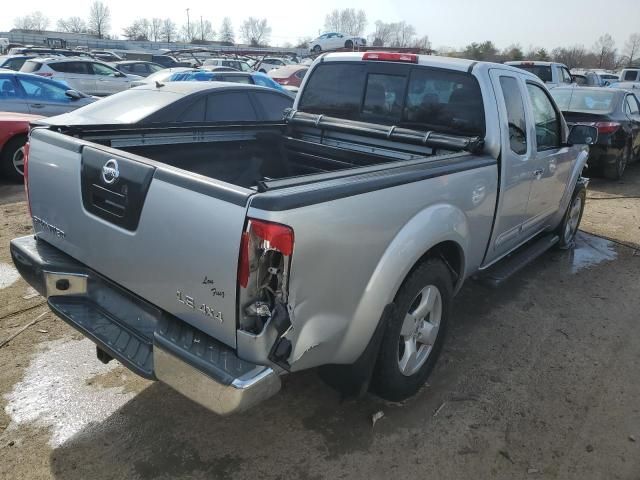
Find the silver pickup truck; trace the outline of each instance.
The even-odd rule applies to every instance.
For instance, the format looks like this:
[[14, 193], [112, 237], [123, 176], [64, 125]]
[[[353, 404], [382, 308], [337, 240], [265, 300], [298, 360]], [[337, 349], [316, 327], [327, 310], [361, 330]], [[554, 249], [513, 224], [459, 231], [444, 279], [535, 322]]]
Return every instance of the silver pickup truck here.
[[24, 278], [47, 298], [51, 310], [96, 343], [99, 360], [117, 359], [139, 375], [164, 382], [220, 415], [242, 410], [278, 392], [283, 374], [318, 367], [322, 377], [345, 393], [357, 394], [370, 390], [392, 401], [411, 396], [424, 384], [442, 349], [454, 295], [471, 274], [498, 283], [553, 245], [571, 247], [584, 207], [586, 181], [580, 177], [597, 130], [586, 125], [569, 129], [541, 80], [528, 72], [504, 65], [418, 55], [367, 52], [328, 54], [314, 61], [292, 109], [285, 112], [284, 122], [258, 124], [146, 126], [75, 124], [67, 114], [64, 125], [52, 120], [31, 130], [24, 177], [35, 234], [11, 241], [12, 260]]

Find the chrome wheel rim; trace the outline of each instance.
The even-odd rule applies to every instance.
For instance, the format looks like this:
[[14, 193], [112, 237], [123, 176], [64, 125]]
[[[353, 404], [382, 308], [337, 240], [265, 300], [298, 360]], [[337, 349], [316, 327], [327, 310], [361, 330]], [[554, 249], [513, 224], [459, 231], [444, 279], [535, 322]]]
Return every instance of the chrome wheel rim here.
[[24, 147], [21, 147], [15, 152], [12, 158], [12, 163], [14, 168], [20, 175], [24, 176]]
[[580, 219], [580, 215], [582, 207], [582, 199], [580, 196], [576, 196], [571, 206], [567, 220], [564, 233], [564, 243], [566, 244], [570, 243], [575, 235], [576, 235]]
[[425, 364], [433, 349], [439, 332], [442, 313], [442, 297], [438, 288], [433, 285], [427, 285], [414, 298], [404, 319], [399, 338], [398, 363], [400, 371], [404, 376], [410, 376], [416, 373]]

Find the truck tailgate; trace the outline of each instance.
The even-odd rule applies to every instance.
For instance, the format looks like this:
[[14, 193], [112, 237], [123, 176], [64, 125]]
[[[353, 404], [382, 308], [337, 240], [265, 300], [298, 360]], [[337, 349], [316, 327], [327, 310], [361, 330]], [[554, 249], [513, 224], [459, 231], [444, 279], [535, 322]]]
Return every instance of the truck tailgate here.
[[252, 191], [177, 170], [121, 152], [36, 127], [31, 134], [28, 170], [28, 181], [31, 211], [37, 236], [128, 290], [232, 347], [236, 347], [236, 297], [238, 254], [245, 220], [247, 200]]

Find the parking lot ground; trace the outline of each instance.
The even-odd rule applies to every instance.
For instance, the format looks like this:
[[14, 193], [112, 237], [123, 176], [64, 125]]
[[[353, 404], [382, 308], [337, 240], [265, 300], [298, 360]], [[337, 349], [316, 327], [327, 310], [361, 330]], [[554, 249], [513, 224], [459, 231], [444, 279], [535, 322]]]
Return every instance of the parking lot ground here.
[[[282, 393], [244, 414], [221, 419], [160, 384], [141, 380], [114, 362], [104, 366], [96, 360], [94, 346], [49, 312], [0, 350], [0, 478], [105, 479], [109, 478], [306, 479], [468, 478], [640, 479], [640, 281], [640, 166], [634, 166], [620, 183], [592, 181], [581, 234], [573, 251], [550, 251], [499, 289], [491, 290], [471, 280], [457, 298], [449, 339], [428, 387], [403, 404], [389, 404], [371, 395], [357, 401], [342, 401], [313, 371], [287, 376]], [[31, 231], [27, 209], [20, 190], [0, 185], [0, 342], [48, 310], [40, 297], [34, 295], [11, 268], [8, 240]], [[382, 411], [385, 415], [373, 425], [372, 414]]]

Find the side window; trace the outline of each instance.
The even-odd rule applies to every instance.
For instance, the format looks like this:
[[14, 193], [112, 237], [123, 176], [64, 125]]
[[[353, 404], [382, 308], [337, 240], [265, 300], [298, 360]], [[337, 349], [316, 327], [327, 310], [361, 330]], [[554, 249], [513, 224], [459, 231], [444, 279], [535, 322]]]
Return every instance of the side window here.
[[627, 95], [625, 101], [625, 112], [628, 114], [633, 115], [637, 115], [640, 113], [640, 109], [639, 108], [638, 103], [633, 95]]
[[512, 151], [519, 155], [524, 155], [527, 151], [527, 131], [525, 110], [517, 78], [501, 76], [500, 82], [504, 98], [508, 121], [510, 146]]
[[560, 147], [561, 140], [561, 121], [551, 101], [544, 90], [537, 85], [527, 83], [527, 88], [532, 106], [535, 122], [536, 129], [537, 149], [538, 151]]
[[77, 74], [91, 74], [88, 63], [82, 62], [66, 62], [64, 63], [57, 63], [49, 65], [54, 69], [61, 72]]
[[570, 74], [566, 69], [561, 67], [560, 69], [562, 77], [562, 82], [565, 83], [569, 84], [572, 83], [572, 78]]
[[138, 63], [139, 64], [133, 64], [132, 63], [130, 72], [136, 74], [140, 74], [144, 75], [148, 73], [147, 67], [146, 64], [142, 64]]
[[130, 73], [131, 71], [131, 65], [129, 64], [119, 65], [119, 70], [125, 72]]
[[629, 70], [624, 73], [623, 81], [636, 81], [638, 72], [631, 70]]
[[69, 103], [70, 99], [66, 94], [66, 90], [51, 83], [24, 77], [18, 78], [18, 79], [18, 80], [22, 87], [30, 98], [45, 100], [63, 103]]
[[6, 65], [6, 68], [17, 71], [21, 69], [21, 68], [25, 62], [25, 58], [23, 57], [18, 57], [20, 58], [15, 58], [8, 61]]
[[12, 78], [10, 77], [0, 77], [0, 100], [4, 99], [6, 100], [21, 97], [20, 93]]
[[257, 121], [257, 116], [252, 104], [247, 94], [243, 92], [230, 92], [226, 93], [219, 93], [208, 95], [207, 102], [206, 121], [213, 122], [250, 121]]
[[293, 103], [293, 100], [276, 93], [272, 94], [264, 92], [256, 92], [254, 95], [264, 112], [264, 117], [260, 120], [271, 121], [279, 121], [283, 120], [284, 114], [284, 110], [291, 107]]
[[206, 98], [200, 98], [188, 107], [186, 109], [178, 118], [178, 122], [203, 122], [205, 118]]
[[91, 65], [93, 72], [95, 75], [106, 76], [114, 76], [117, 72], [117, 71], [106, 66], [98, 63], [92, 63]]

